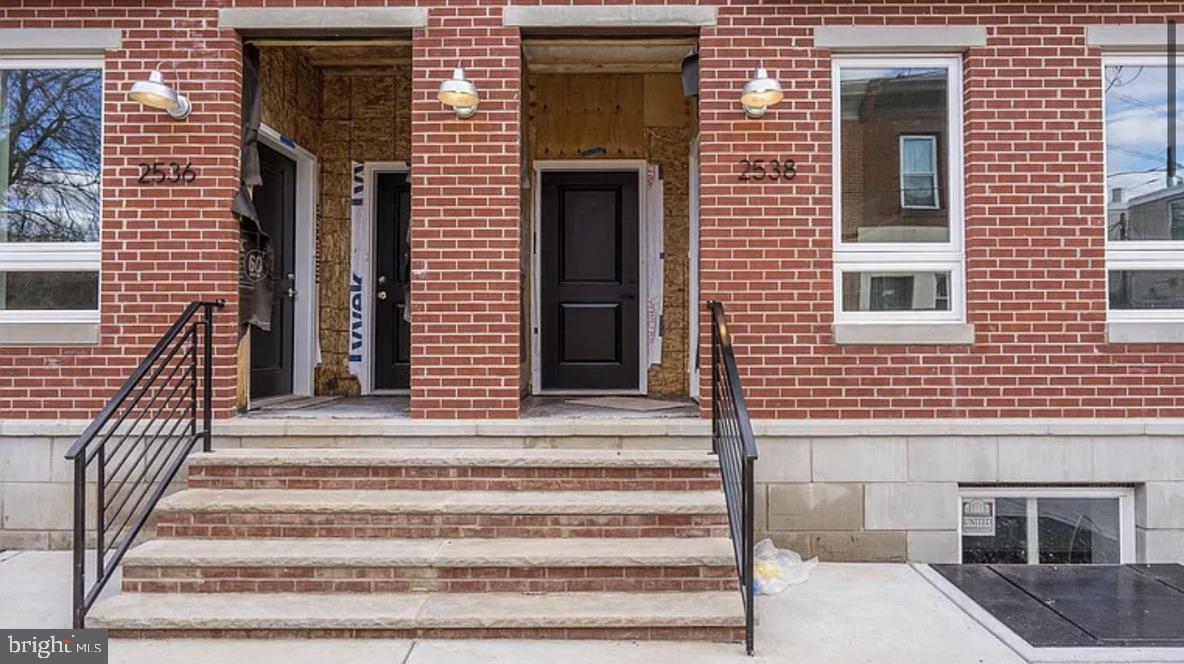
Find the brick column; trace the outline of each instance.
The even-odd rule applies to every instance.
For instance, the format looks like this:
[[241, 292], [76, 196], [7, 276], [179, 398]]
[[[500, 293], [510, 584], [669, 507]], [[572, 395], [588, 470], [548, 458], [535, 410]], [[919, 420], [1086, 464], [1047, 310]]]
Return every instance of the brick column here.
[[[432, 7], [428, 26], [413, 34], [412, 147], [412, 233], [411, 411], [415, 418], [517, 418], [519, 397], [520, 243], [520, 41], [517, 29], [502, 27], [501, 7]], [[437, 87], [459, 63], [481, 91], [480, 108], [474, 117], [462, 121], [436, 99]]]

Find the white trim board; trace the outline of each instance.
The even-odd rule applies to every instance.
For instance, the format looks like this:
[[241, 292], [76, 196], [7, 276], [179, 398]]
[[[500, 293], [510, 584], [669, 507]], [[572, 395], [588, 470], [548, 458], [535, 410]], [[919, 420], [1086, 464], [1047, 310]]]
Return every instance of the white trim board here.
[[[297, 144], [291, 139], [264, 123], [260, 128], [259, 136], [262, 143], [296, 162], [295, 207], [295, 254], [294, 258], [297, 294], [294, 305], [293, 354], [293, 396], [311, 396], [314, 392], [314, 368], [318, 362], [317, 291], [315, 257], [316, 235], [316, 213], [319, 190], [318, 176], [319, 168], [317, 156]], [[248, 407], [253, 406], [248, 399]]]
[[[370, 239], [365, 262], [367, 273], [363, 281], [362, 297], [371, 304], [375, 303], [374, 282], [374, 262], [376, 235], [376, 207], [373, 202], [376, 193], [375, 176], [380, 173], [398, 173], [410, 175], [410, 165], [403, 161], [372, 161], [362, 162], [365, 197], [362, 204], [364, 217], [369, 221]], [[364, 333], [368, 342], [367, 349], [362, 361], [362, 374], [359, 378], [362, 395], [372, 395], [409, 394], [409, 390], [375, 390], [374, 385], [374, 359], [375, 353], [374, 308], [371, 307], [364, 323], [365, 328]]]
[[648, 263], [647, 226], [650, 221], [647, 214], [646, 160], [536, 160], [533, 165], [531, 205], [532, 211], [530, 228], [531, 256], [530, 270], [535, 277], [541, 274], [541, 261], [538, 251], [538, 240], [541, 230], [541, 179], [544, 172], [584, 171], [589, 172], [614, 171], [636, 171], [638, 175], [639, 293], [636, 301], [638, 308], [639, 377], [637, 390], [546, 390], [541, 384], [541, 290], [537, 278], [531, 278], [531, 395], [644, 394], [648, 393], [648, 376], [649, 360], [647, 350], [646, 327], [643, 323], [642, 308], [648, 300], [647, 267]]

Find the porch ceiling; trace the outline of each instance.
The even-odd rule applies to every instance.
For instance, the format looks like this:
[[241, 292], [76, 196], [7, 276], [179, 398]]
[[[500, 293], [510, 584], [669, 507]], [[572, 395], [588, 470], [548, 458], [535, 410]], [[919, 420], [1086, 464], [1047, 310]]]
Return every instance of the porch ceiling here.
[[657, 39], [527, 39], [523, 41], [523, 52], [527, 69], [537, 73], [656, 73], [665, 72], [676, 73], [680, 71], [682, 61], [695, 45], [695, 38], [661, 38]]

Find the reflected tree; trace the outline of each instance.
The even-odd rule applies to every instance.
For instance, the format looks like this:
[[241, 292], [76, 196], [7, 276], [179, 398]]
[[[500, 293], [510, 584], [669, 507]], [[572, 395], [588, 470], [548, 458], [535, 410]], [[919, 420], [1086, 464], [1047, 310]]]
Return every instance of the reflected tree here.
[[0, 209], [0, 241], [19, 242], [97, 242], [99, 237], [99, 195], [101, 152], [102, 77], [99, 69], [0, 69], [0, 193], [3, 205]]

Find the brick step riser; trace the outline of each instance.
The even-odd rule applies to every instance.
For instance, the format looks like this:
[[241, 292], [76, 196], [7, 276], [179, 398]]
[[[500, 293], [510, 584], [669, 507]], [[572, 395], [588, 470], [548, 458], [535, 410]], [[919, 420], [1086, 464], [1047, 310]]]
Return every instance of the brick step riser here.
[[418, 628], [396, 629], [352, 628], [322, 629], [162, 629], [144, 630], [110, 629], [107, 635], [112, 639], [161, 639], [172, 638], [195, 639], [388, 639], [520, 639], [543, 640], [616, 640], [699, 641], [725, 643], [738, 643], [744, 641], [744, 627], [697, 626], [689, 625], [676, 627], [595, 627], [573, 628], [526, 627], [504, 628]]
[[124, 565], [122, 589], [126, 592], [172, 593], [178, 592], [588, 592], [728, 591], [738, 589], [735, 566], [568, 567], [313, 567], [171, 567]]
[[172, 537], [229, 539], [309, 537], [414, 539], [499, 538], [601, 538], [728, 537], [729, 533], [726, 514], [633, 515], [470, 515], [405, 513], [397, 514], [335, 513], [178, 513], [159, 514], [156, 532], [158, 537]]
[[462, 467], [359, 467], [293, 466], [210, 466], [191, 467], [188, 483], [191, 488], [231, 489], [460, 490], [487, 491], [591, 491], [600, 490], [623, 491], [717, 491], [721, 489], [718, 468], [545, 468], [521, 467], [490, 468]]

